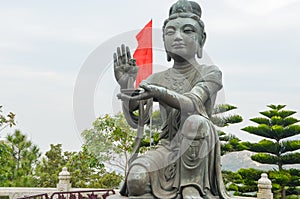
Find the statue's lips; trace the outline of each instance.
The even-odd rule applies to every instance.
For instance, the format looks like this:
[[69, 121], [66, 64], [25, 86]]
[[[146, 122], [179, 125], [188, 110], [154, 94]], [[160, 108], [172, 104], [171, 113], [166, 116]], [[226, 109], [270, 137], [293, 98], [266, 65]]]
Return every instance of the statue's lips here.
[[173, 44], [172, 47], [176, 49], [184, 48], [187, 46], [184, 44]]

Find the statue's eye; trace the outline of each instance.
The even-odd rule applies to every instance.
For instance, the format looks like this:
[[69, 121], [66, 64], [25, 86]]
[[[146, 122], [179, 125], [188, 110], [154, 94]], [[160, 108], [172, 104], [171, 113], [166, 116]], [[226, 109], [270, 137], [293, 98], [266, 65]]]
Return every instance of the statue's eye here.
[[195, 32], [195, 30], [194, 29], [190, 27], [187, 27], [183, 29], [183, 32], [187, 34], [191, 34]]
[[171, 35], [175, 34], [175, 30], [172, 28], [167, 28], [165, 31], [165, 35]]

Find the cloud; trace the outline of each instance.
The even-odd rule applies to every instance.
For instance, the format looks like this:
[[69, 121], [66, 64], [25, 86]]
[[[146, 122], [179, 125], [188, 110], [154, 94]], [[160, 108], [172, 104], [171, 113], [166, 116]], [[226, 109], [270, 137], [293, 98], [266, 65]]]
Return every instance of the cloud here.
[[280, 9], [281, 9], [294, 3], [298, 1], [296, 0], [284, 0], [286, 1], [278, 0], [250, 0], [252, 1], [246, 0], [227, 0], [226, 3], [227, 3], [231, 6], [237, 10], [240, 10], [240, 12], [256, 16], [265, 16], [273, 13]]
[[[74, 129], [74, 124], [72, 114], [72, 94], [75, 78], [75, 74], [65, 73], [60, 73], [56, 71], [34, 70], [21, 66], [11, 66], [1, 67], [0, 82], [1, 97], [0, 102], [5, 108], [7, 110], [14, 112], [16, 115], [17, 125], [15, 128], [20, 130], [32, 139], [33, 143], [38, 145], [42, 151], [46, 151], [50, 144], [62, 143], [65, 149], [70, 149], [75, 150], [80, 148], [81, 143], [79, 137]], [[11, 128], [0, 134], [5, 137], [6, 134], [14, 131]]]
[[99, 43], [104, 35], [101, 35], [101, 27], [90, 24], [96, 24], [96, 17], [84, 15], [82, 17], [76, 15], [71, 18], [66, 17], [61, 13], [52, 13], [47, 10], [43, 13], [43, 9], [37, 11], [32, 8], [26, 7], [24, 8], [7, 6], [0, 9], [0, 19], [1, 27], [0, 38], [5, 38], [6, 43], [1, 42], [0, 48], [5, 49], [9, 49], [18, 51], [21, 50], [26, 50], [37, 49], [38, 42], [43, 42], [47, 41], [54, 42], [69, 42], [76, 43], [95, 44]]
[[2, 79], [0, 81], [3, 81], [3, 79], [11, 79], [28, 80], [35, 81], [33, 80], [40, 81], [50, 81], [53, 82], [51, 83], [60, 82], [68, 84], [74, 80], [74, 74], [64, 74], [52, 71], [39, 71], [30, 69], [23, 66], [17, 66], [9, 65], [11, 66], [1, 67], [0, 79]]
[[[74, 84], [81, 66], [94, 49], [112, 38], [116, 35], [141, 28], [152, 18], [154, 27], [159, 28], [153, 40], [161, 42], [161, 28], [163, 21], [168, 15], [168, 9], [177, 0], [153, 1], [119, 1], [117, 7], [115, 1], [93, 1], [89, 4], [69, 1], [54, 1], [48, 2], [29, 1], [16, 3], [8, 2], [2, 4], [0, 10], [0, 22], [1, 26], [0, 39], [0, 76], [1, 98], [0, 103], [17, 114], [21, 130], [32, 135], [38, 145], [44, 149], [51, 143], [61, 143], [71, 148], [80, 147], [77, 141], [73, 139], [77, 133], [74, 126], [72, 105]], [[285, 103], [294, 110], [300, 110], [298, 99], [299, 82], [296, 77], [299, 72], [297, 51], [299, 44], [298, 34], [300, 34], [299, 5], [295, 0], [228, 0], [220, 2], [202, 0], [203, 18], [207, 28], [208, 40], [205, 47], [211, 57], [219, 64], [224, 76], [224, 84], [227, 101], [239, 107], [238, 111], [246, 118], [254, 116], [268, 104], [274, 102], [280, 102]], [[112, 82], [113, 74], [110, 69], [98, 82], [98, 86], [95, 95], [95, 112], [103, 114], [117, 110], [115, 93], [119, 90]], [[155, 65], [172, 66], [166, 60], [164, 49], [160, 53], [156, 52], [154, 59]], [[105, 53], [99, 54], [95, 67], [99, 68], [99, 60], [110, 59], [113, 50], [106, 48]], [[130, 43], [128, 39], [116, 42]], [[82, 95], [84, 103], [86, 98]], [[129, 47], [134, 48], [134, 44]]]
[[299, 30], [299, 20], [294, 20], [299, 18], [300, 3], [295, 0], [289, 0], [285, 1], [277, 0], [228, 0], [228, 1], [221, 2], [222, 6], [215, 5], [218, 9], [209, 10], [204, 10], [206, 14], [205, 18], [203, 18], [207, 20], [208, 27], [210, 31], [215, 32], [221, 33], [226, 35], [230, 34], [234, 35], [245, 34], [250, 34], [253, 32], [269, 30], [277, 31], [278, 30], [295, 29], [295, 28]]

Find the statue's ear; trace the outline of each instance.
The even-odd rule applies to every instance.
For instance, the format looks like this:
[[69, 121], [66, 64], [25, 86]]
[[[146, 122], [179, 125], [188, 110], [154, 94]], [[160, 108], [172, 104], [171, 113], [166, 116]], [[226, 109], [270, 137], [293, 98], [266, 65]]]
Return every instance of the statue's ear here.
[[198, 58], [202, 58], [203, 54], [203, 47], [206, 40], [206, 34], [205, 31], [202, 35], [200, 42], [199, 40], [199, 45], [197, 51], [197, 56]]
[[206, 40], [206, 32], [203, 32], [202, 37], [200, 42], [200, 46], [202, 49], [204, 45]]
[[203, 52], [203, 48], [201, 47], [200, 46], [197, 50], [197, 56], [199, 59], [202, 58]]
[[169, 52], [166, 52], [167, 56], [167, 61], [170, 62], [171, 60], [171, 56], [167, 53]]

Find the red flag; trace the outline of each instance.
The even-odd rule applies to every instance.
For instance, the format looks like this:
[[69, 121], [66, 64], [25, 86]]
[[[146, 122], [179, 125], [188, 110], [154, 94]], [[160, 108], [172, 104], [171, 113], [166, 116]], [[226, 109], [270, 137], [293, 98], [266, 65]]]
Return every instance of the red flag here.
[[152, 20], [150, 20], [146, 26], [136, 35], [136, 38], [138, 42], [138, 46], [136, 50], [133, 55], [133, 56], [136, 60], [137, 67], [139, 68], [136, 80], [136, 88], [137, 88], [140, 82], [148, 77], [152, 72], [153, 55], [152, 50]]

